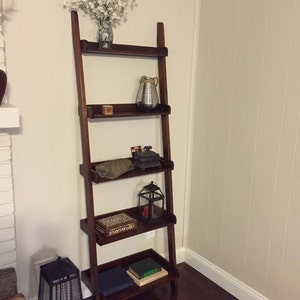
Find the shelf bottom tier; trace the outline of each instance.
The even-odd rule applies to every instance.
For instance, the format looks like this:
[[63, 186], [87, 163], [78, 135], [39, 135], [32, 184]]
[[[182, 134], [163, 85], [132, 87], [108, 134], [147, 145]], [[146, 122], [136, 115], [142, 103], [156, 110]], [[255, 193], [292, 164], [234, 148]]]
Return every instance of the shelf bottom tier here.
[[[104, 271], [110, 269], [114, 267], [120, 266], [127, 270], [129, 264], [130, 264], [145, 258], [150, 257], [158, 263], [165, 269], [168, 271], [168, 275], [141, 287], [135, 284], [134, 286], [121, 291], [109, 296], [105, 297], [100, 294], [100, 300], [124, 300], [137, 295], [144, 293], [149, 290], [154, 288], [156, 286], [168, 283], [174, 282], [179, 278], [179, 273], [176, 267], [170, 265], [168, 261], [152, 249], [147, 249], [147, 250], [137, 253], [131, 255], [123, 258], [118, 259], [102, 265], [98, 265], [98, 272]], [[91, 282], [90, 277], [90, 268], [81, 272], [81, 279], [90, 290], [92, 290]]]

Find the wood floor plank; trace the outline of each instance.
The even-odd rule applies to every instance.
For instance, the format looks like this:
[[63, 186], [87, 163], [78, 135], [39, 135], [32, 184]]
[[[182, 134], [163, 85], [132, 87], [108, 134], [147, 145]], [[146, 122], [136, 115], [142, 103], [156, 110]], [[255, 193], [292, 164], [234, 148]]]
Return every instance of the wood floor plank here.
[[171, 293], [170, 285], [164, 285], [156, 288], [152, 291], [148, 293], [144, 294], [131, 298], [131, 300], [199, 300], [203, 299], [208, 300], [238, 300], [236, 298], [217, 285], [197, 271], [187, 264], [186, 263], [178, 264], [180, 275], [178, 282], [178, 293], [179, 294], [175, 295]]

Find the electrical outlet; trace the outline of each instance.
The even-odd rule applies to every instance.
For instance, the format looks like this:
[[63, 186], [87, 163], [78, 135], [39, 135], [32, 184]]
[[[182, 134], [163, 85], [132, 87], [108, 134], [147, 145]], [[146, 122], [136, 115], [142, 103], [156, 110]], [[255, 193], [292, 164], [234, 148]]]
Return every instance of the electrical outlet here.
[[153, 230], [148, 232], [147, 231], [146, 237], [147, 239], [152, 238], [156, 237], [155, 236], [155, 231]]

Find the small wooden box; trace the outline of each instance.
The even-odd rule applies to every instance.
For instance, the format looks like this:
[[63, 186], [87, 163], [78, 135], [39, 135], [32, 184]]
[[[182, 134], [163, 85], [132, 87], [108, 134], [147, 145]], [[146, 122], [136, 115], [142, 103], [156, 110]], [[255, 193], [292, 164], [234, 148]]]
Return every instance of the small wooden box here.
[[107, 237], [123, 233], [128, 231], [135, 230], [137, 226], [137, 220], [133, 218], [124, 213], [120, 213], [120, 214], [113, 215], [111, 216], [96, 220], [96, 230], [97, 230], [105, 236]]
[[113, 106], [111, 105], [102, 105], [102, 113], [105, 115], [113, 115]]

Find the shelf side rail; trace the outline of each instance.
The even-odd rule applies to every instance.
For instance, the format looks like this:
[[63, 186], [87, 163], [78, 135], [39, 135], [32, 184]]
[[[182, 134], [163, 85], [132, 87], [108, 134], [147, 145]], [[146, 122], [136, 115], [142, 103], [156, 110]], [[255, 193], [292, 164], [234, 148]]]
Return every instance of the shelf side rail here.
[[95, 227], [94, 210], [93, 189], [92, 185], [91, 164], [90, 149], [88, 123], [84, 77], [82, 55], [80, 40], [80, 34], [78, 16], [77, 11], [71, 11], [71, 17], [72, 31], [74, 55], [77, 87], [78, 101], [78, 110], [80, 121], [81, 141], [82, 149], [83, 169], [86, 203], [86, 210], [88, 227], [89, 252], [91, 275], [91, 281], [92, 291], [95, 300], [100, 300], [99, 296], [98, 277], [96, 239]]
[[[167, 79], [166, 64], [166, 57], [158, 57], [158, 65], [160, 93], [161, 104], [168, 105]], [[163, 153], [165, 158], [171, 161], [170, 133], [169, 124], [169, 116], [164, 114], [161, 118], [162, 133]], [[166, 208], [168, 213], [172, 214], [174, 213], [173, 200], [172, 173], [171, 169], [164, 172], [165, 178]], [[172, 224], [167, 226], [168, 241], [169, 263], [175, 270], [176, 266], [176, 256], [175, 235], [175, 231], [174, 224]], [[161, 22], [157, 22], [157, 47], [165, 47], [165, 43], [164, 24]], [[171, 286], [174, 291], [177, 292], [178, 286], [177, 280], [171, 282]]]

